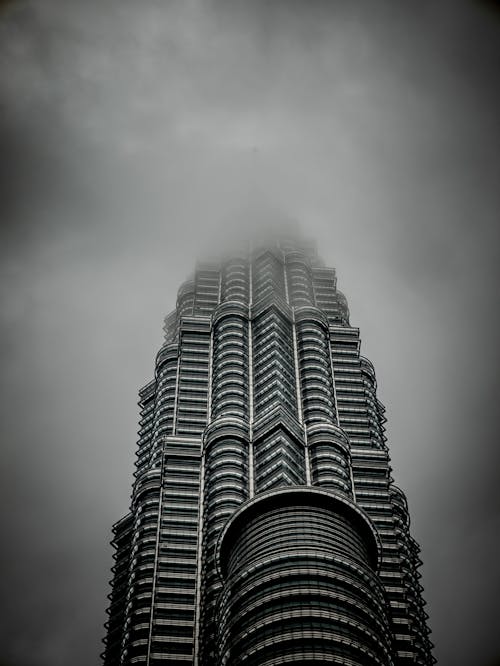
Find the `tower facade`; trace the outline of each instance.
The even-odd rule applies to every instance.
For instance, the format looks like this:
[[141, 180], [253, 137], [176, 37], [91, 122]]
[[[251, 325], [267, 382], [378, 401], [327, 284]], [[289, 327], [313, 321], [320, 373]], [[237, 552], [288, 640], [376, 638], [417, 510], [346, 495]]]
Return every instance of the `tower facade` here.
[[197, 267], [194, 277], [179, 288], [176, 308], [165, 320], [165, 341], [156, 358], [155, 378], [140, 391], [141, 420], [130, 512], [113, 526], [115, 559], [103, 659], [105, 666], [131, 665], [263, 666], [330, 663], [344, 666], [434, 664], [419, 580], [419, 548], [410, 533], [405, 494], [393, 483], [384, 429], [384, 406], [377, 400], [374, 366], [360, 354], [359, 330], [350, 325], [346, 298], [337, 290], [335, 270], [323, 266], [311, 244], [295, 240], [284, 240], [235, 254], [225, 261]]

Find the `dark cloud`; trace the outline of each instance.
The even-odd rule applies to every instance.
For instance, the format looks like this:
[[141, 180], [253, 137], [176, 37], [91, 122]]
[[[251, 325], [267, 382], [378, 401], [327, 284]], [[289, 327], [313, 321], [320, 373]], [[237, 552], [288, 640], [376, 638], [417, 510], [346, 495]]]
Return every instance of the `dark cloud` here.
[[20, 0], [5, 7], [0, 19], [0, 155], [2, 240], [2, 327], [3, 525], [0, 662], [22, 666], [97, 663], [111, 561], [110, 526], [125, 510], [129, 495], [137, 417], [136, 391], [151, 376], [163, 315], [174, 306], [176, 288], [192, 269], [198, 255], [226, 242], [259, 219], [293, 218], [316, 241], [327, 264], [337, 266], [340, 286], [349, 298], [352, 322], [361, 328], [364, 351], [377, 367], [380, 397], [387, 404], [394, 475], [409, 496], [414, 534], [423, 546], [423, 581], [440, 665], [492, 664], [500, 651], [495, 631], [495, 592], [500, 582], [494, 555], [500, 548], [496, 406], [498, 402], [498, 298], [500, 93], [496, 82], [500, 58], [499, 23], [491, 2], [335, 2], [190, 0], [183, 2]]

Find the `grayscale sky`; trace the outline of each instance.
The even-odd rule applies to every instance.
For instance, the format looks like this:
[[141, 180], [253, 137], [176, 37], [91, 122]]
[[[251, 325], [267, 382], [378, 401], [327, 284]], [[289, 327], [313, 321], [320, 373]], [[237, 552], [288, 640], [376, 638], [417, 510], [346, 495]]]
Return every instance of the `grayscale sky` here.
[[162, 317], [174, 307], [176, 291], [201, 255], [261, 219], [295, 218], [306, 235], [316, 239], [325, 262], [337, 267], [340, 287], [349, 299], [352, 323], [361, 328], [364, 354], [376, 364], [380, 398], [386, 405], [394, 477], [408, 495], [414, 535], [422, 545], [422, 572], [436, 655], [441, 666], [491, 666], [500, 664], [499, 599], [500, 583], [499, 402], [500, 15], [498, 3], [461, 0], [246, 0], [16, 0], [0, 3], [1, 343], [2, 511], [0, 666], [90, 666], [98, 663], [111, 567], [110, 528], [128, 507], [138, 416], [137, 389], [152, 377], [154, 356], [162, 341]]

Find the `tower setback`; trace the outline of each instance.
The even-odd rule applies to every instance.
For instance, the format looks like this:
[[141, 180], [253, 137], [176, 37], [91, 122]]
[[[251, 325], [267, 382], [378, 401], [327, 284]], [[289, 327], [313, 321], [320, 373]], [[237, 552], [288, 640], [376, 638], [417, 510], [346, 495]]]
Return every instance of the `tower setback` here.
[[276, 666], [280, 664], [341, 664], [345, 666], [397, 666], [434, 664], [419, 580], [419, 548], [410, 533], [405, 494], [393, 483], [384, 429], [384, 406], [377, 400], [375, 372], [371, 363], [360, 354], [359, 330], [350, 325], [346, 298], [337, 290], [335, 270], [323, 266], [312, 245], [292, 239], [238, 253], [221, 262], [197, 266], [194, 278], [181, 285], [175, 310], [165, 320], [165, 341], [156, 358], [155, 379], [140, 390], [141, 420], [130, 512], [113, 526], [114, 566], [103, 661], [105, 666], [140, 664], [148, 666]]

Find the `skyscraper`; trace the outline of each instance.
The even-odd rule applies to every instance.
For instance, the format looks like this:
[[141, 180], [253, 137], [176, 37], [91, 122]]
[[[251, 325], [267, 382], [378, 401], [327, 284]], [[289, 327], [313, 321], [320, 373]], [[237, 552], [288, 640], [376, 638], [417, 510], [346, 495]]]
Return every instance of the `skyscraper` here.
[[104, 657], [105, 666], [124, 664], [221, 666], [336, 663], [344, 666], [434, 664], [419, 580], [419, 548], [410, 534], [408, 510], [404, 494], [393, 482], [384, 432], [384, 408], [377, 398], [374, 366], [360, 354], [359, 330], [350, 325], [346, 298], [337, 290], [335, 270], [324, 267], [312, 245], [293, 239], [243, 251], [215, 264], [198, 265], [194, 277], [179, 288], [176, 308], [165, 320], [165, 341], [156, 358], [155, 378], [140, 391], [141, 418], [131, 509], [113, 528], [115, 557]]

